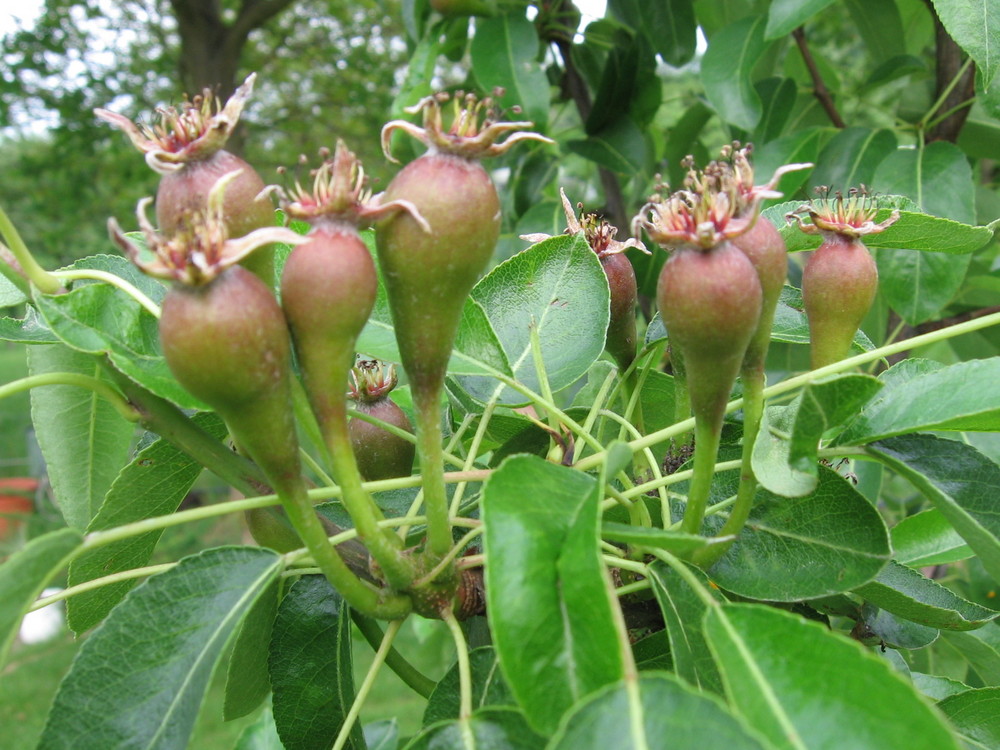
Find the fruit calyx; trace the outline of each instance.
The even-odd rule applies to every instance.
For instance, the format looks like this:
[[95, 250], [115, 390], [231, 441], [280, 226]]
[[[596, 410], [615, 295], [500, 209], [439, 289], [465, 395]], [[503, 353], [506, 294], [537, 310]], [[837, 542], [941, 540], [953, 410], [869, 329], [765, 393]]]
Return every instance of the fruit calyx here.
[[[622, 253], [630, 248], [634, 247], [649, 255], [650, 253], [638, 238], [631, 237], [624, 242], [616, 240], [617, 228], [601, 218], [595, 213], [583, 213], [583, 203], [577, 203], [575, 209], [565, 193], [564, 189], [560, 187], [560, 195], [567, 222], [567, 228], [563, 234], [574, 235], [582, 232], [589, 245], [600, 258]], [[552, 234], [534, 233], [520, 236], [522, 239], [535, 243], [551, 238]], [[579, 220], [575, 210], [580, 210]]]
[[243, 109], [252, 91], [256, 74], [251, 74], [223, 106], [208, 87], [191, 99], [186, 98], [178, 107], [157, 108], [161, 121], [155, 125], [138, 125], [122, 115], [103, 109], [94, 109], [96, 115], [124, 132], [138, 149], [143, 152], [150, 168], [163, 175], [179, 170], [188, 162], [206, 159], [223, 148], [236, 127]]
[[758, 217], [763, 201], [783, 197], [782, 193], [776, 189], [781, 177], [788, 173], [814, 167], [812, 163], [794, 163], [780, 166], [764, 185], [755, 185], [755, 171], [749, 159], [754, 145], [750, 143], [741, 146], [738, 140], [721, 148], [720, 159], [712, 162], [706, 169], [706, 173], [725, 184], [725, 189], [730, 192], [736, 205], [735, 212], [738, 216], [751, 214]]
[[[869, 192], [865, 184], [856, 188], [850, 188], [846, 199], [841, 191], [831, 191], [829, 187], [823, 186], [815, 188], [819, 197], [785, 215], [787, 220], [797, 222], [800, 229], [807, 234], [821, 234], [829, 238], [837, 236], [855, 239], [868, 235], [880, 233], [893, 224], [901, 217], [898, 209], [894, 209], [887, 218], [880, 222], [875, 222], [875, 218], [879, 210], [874, 193]], [[804, 221], [807, 215], [810, 221]]]
[[149, 251], [153, 253], [152, 260], [142, 260], [143, 250], [128, 238], [114, 218], [109, 219], [108, 226], [110, 237], [142, 271], [153, 277], [177, 281], [190, 286], [201, 286], [218, 277], [224, 270], [237, 263], [259, 247], [276, 241], [296, 245], [307, 239], [289, 229], [278, 227], [267, 227], [255, 230], [240, 238], [230, 240], [223, 212], [223, 200], [226, 187], [240, 172], [236, 170], [220, 178], [210, 190], [206, 212], [187, 212], [175, 233], [168, 237], [159, 233], [148, 220], [145, 212], [153, 199], [144, 197], [137, 205], [137, 218]]
[[368, 360], [360, 359], [351, 371], [351, 381], [348, 395], [353, 401], [371, 404], [385, 399], [398, 383], [395, 366], [391, 364], [387, 366], [377, 360]]
[[[526, 121], [500, 122], [493, 97], [479, 99], [474, 93], [457, 92], [453, 95], [443, 92], [422, 98], [416, 105], [403, 110], [410, 114], [423, 113], [423, 128], [404, 120], [389, 121], [380, 132], [383, 151], [390, 161], [397, 162], [390, 152], [391, 135], [396, 130], [402, 130], [425, 144], [431, 152], [447, 153], [469, 159], [478, 159], [502, 154], [517, 142], [529, 140], [550, 144], [555, 142], [542, 135], [524, 130], [534, 124]], [[445, 128], [442, 106], [451, 102], [451, 124]], [[502, 143], [497, 140], [506, 133], [511, 133]], [[500, 96], [504, 92], [498, 88], [493, 94]]]
[[[355, 154], [348, 149], [343, 141], [338, 139], [332, 159], [328, 148], [320, 149], [321, 165], [309, 173], [312, 178], [311, 190], [303, 187], [297, 178], [291, 188], [286, 189], [275, 186], [282, 208], [289, 217], [313, 223], [322, 220], [347, 223], [356, 227], [369, 227], [373, 222], [399, 211], [406, 211], [421, 227], [425, 232], [430, 232], [430, 227], [413, 204], [406, 200], [396, 200], [381, 204], [380, 195], [373, 196], [367, 185], [367, 181], [362, 164]], [[278, 171], [284, 173], [284, 167]]]

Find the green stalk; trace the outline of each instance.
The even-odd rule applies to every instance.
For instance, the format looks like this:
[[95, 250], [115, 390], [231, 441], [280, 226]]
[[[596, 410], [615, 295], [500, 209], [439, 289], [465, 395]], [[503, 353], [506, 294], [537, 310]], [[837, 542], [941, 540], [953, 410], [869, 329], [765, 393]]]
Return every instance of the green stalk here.
[[715, 465], [720, 443], [723, 415], [720, 411], [717, 419], [695, 419], [695, 446], [692, 477], [689, 487], [687, 502], [681, 528], [684, 533], [699, 534], [704, 516], [715, 471]]
[[392, 587], [399, 590], [407, 588], [413, 580], [415, 573], [410, 563], [400, 555], [402, 544], [398, 536], [390, 531], [379, 527], [378, 522], [383, 517], [368, 492], [364, 489], [351, 444], [348, 427], [346, 394], [338, 393], [336, 398], [332, 399], [327, 413], [322, 417], [321, 421], [335, 476], [342, 490], [341, 501], [353, 521], [358, 534]]
[[[418, 670], [391, 645], [385, 657], [385, 664], [408, 686], [424, 698], [429, 698], [436, 686], [436, 682], [427, 677]], [[384, 634], [376, 621], [359, 613], [352, 609], [350, 613], [353, 621], [372, 648], [378, 650], [384, 641]]]
[[438, 393], [418, 390], [413, 392], [417, 432], [417, 450], [422, 478], [423, 496], [427, 521], [427, 550], [432, 565], [443, 559], [452, 547], [452, 536], [448, 502], [443, 473], [443, 454]]
[[121, 393], [106, 382], [97, 378], [80, 373], [64, 372], [56, 372], [28, 376], [0, 386], [0, 399], [36, 387], [41, 387], [53, 385], [69, 385], [87, 388], [107, 400], [124, 419], [131, 422], [138, 422], [141, 418], [141, 414], [123, 397]]
[[42, 292], [48, 294], [54, 294], [62, 288], [59, 281], [39, 265], [25, 244], [11, 221], [4, 211], [0, 207], [0, 235], [6, 240], [8, 247], [27, 278]]

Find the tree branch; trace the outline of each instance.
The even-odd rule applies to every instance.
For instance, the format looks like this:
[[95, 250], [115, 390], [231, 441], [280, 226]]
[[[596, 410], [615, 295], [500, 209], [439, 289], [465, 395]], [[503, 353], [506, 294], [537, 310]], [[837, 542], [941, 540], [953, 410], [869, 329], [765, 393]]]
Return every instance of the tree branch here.
[[836, 108], [832, 95], [824, 82], [810, 50], [805, 36], [804, 27], [800, 26], [791, 33], [797, 44], [813, 83], [814, 94], [833, 124], [838, 128], [845, 128], [846, 124]]
[[258, 28], [293, 4], [297, 0], [244, 0], [236, 19], [229, 28], [229, 34], [235, 37], [245, 39], [254, 29]]

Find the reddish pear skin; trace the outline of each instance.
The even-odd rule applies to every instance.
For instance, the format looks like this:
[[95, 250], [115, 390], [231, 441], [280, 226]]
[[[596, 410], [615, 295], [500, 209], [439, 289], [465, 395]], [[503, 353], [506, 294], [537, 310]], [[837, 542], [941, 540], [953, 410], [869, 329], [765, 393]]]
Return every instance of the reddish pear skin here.
[[432, 229], [426, 233], [408, 213], [402, 212], [376, 224], [378, 256], [386, 286], [402, 362], [415, 396], [436, 394], [441, 387], [466, 298], [491, 258], [499, 233], [501, 215], [499, 197], [485, 169], [476, 161], [459, 156], [439, 152], [425, 154], [409, 164], [397, 174], [386, 189], [383, 201], [410, 201]]
[[616, 361], [621, 371], [626, 371], [636, 357], [637, 331], [635, 309], [637, 297], [637, 282], [632, 264], [624, 253], [612, 253], [600, 258], [602, 267], [608, 279], [610, 291], [610, 317], [606, 341], [606, 349]]
[[[370, 481], [411, 476], [416, 450], [415, 444], [389, 432], [381, 427], [360, 419], [352, 419], [349, 424], [349, 434], [359, 470], [364, 480]], [[412, 433], [413, 427], [405, 412], [387, 396], [372, 401], [357, 400], [355, 408], [359, 412], [367, 414]]]
[[354, 361], [356, 342], [372, 311], [377, 293], [377, 275], [371, 255], [353, 226], [342, 221], [318, 220], [308, 235], [309, 241], [293, 249], [282, 271], [281, 286], [282, 307], [290, 328], [307, 391], [317, 414], [329, 414], [331, 407], [329, 395], [332, 387], [343, 391], [343, 384]]
[[786, 244], [775, 226], [767, 218], [759, 217], [751, 229], [733, 239], [732, 243], [746, 255], [756, 270], [763, 294], [761, 312], [757, 328], [747, 352], [747, 365], [763, 368], [764, 360], [768, 346], [777, 303], [787, 278], [788, 261]]
[[848, 354], [855, 335], [874, 300], [878, 286], [878, 273], [876, 264], [867, 248], [860, 240], [844, 235], [827, 233], [823, 242], [810, 256], [803, 271], [802, 288], [803, 301], [810, 329], [811, 365], [814, 369], [838, 362]]
[[287, 324], [273, 293], [259, 278], [240, 266], [231, 266], [209, 283], [199, 286], [174, 285], [164, 299], [159, 326], [161, 344], [166, 361], [177, 380], [192, 394], [215, 409], [228, 425], [235, 440], [260, 467], [274, 486], [285, 486], [300, 476], [298, 446], [292, 412], [289, 377], [290, 344]]
[[697, 419], [721, 420], [733, 383], [738, 375], [745, 351], [757, 327], [763, 296], [757, 273], [747, 256], [732, 243], [727, 241], [709, 250], [681, 247], [674, 251], [661, 270], [657, 290], [657, 300], [671, 343], [683, 351], [693, 414]]

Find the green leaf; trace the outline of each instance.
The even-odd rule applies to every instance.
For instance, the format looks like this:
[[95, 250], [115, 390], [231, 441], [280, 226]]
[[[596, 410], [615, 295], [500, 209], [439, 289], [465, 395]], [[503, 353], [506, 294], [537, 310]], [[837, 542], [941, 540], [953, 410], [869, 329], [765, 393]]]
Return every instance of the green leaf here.
[[[800, 290], [786, 285], [782, 290], [772, 326], [771, 340], [787, 343], [808, 344], [810, 340], [809, 333], [808, 319], [803, 310], [803, 304]], [[852, 352], [859, 353], [875, 349], [874, 345], [863, 331], [859, 330], [856, 334], [852, 343]]]
[[268, 590], [264, 592], [246, 615], [235, 641], [228, 665], [225, 697], [223, 708], [223, 718], [228, 721], [250, 714], [259, 707], [271, 691], [268, 667], [268, 651], [278, 606], [280, 589], [279, 582], [275, 581]]
[[5, 664], [7, 655], [19, 628], [20, 623], [31, 604], [35, 601], [51, 578], [60, 571], [83, 540], [82, 535], [74, 529], [63, 528], [32, 539], [8, 558], [0, 567], [0, 601], [4, 602], [0, 609], [0, 667]]
[[[878, 167], [873, 184], [878, 191], [908, 196], [925, 212], [969, 224], [975, 221], [973, 176], [966, 155], [954, 144], [938, 140], [919, 150], [901, 149], [888, 156]], [[904, 244], [898, 249], [882, 249], [877, 254], [881, 290], [892, 308], [910, 325], [916, 325], [934, 317], [950, 302], [961, 286], [971, 258], [957, 260], [935, 254], [914, 253]]]
[[[185, 408], [206, 409], [205, 405], [193, 397], [177, 383], [163, 357], [159, 342], [157, 320], [134, 299], [109, 284], [77, 281], [70, 293], [55, 295], [44, 295], [36, 292], [34, 300], [47, 325], [70, 347], [91, 354], [107, 354], [117, 368], [152, 392]], [[164, 286], [140, 272], [129, 260], [116, 256], [100, 255], [78, 261], [71, 268], [91, 268], [114, 274], [135, 285], [155, 302], [161, 302], [165, 294]]]
[[[487, 610], [494, 641], [507, 682], [533, 728], [548, 735], [555, 730], [563, 713], [577, 700], [601, 686], [621, 679], [623, 670], [613, 609], [598, 543], [598, 494], [596, 481], [588, 475], [529, 456], [515, 456], [506, 460], [486, 481], [483, 494], [484, 550], [491, 564], [486, 569]], [[526, 487], [545, 502], [525, 502]]]
[[499, 87], [506, 91], [499, 101], [501, 107], [508, 108], [516, 105], [521, 107], [527, 119], [532, 121], [537, 129], [545, 130], [549, 109], [549, 85], [545, 74], [538, 61], [538, 35], [533, 24], [524, 17], [524, 10], [520, 9], [492, 18], [477, 18], [475, 34], [470, 47], [472, 70], [482, 91], [490, 92]]
[[[654, 593], [663, 613], [675, 673], [691, 685], [706, 693], [722, 694], [722, 681], [704, 636], [703, 620], [707, 605], [689, 583], [672, 568], [658, 561], [650, 566], [649, 571]], [[705, 574], [690, 566], [689, 571], [717, 600], [722, 601], [721, 596], [711, 586]]]
[[1000, 685], [1000, 627], [994, 622], [980, 629], [973, 631], [947, 631], [943, 633], [945, 639], [963, 655], [985, 684], [992, 686]]
[[573, 708], [549, 745], [549, 750], [694, 750], [701, 748], [726, 748], [730, 750], [764, 750], [765, 746], [721, 702], [693, 689], [667, 673], [643, 673], [633, 688], [618, 682], [586, 697]]
[[[347, 604], [323, 576], [311, 575], [302, 577], [294, 583], [282, 600], [274, 623], [269, 659], [275, 722], [286, 750], [309, 750], [332, 745], [354, 700], [351, 643], [351, 624]], [[360, 726], [356, 723], [352, 729], [349, 748], [364, 748]]]
[[996, 514], [995, 488], [1000, 486], [1000, 467], [971, 446], [925, 434], [917, 434], [886, 439], [868, 446], [869, 453], [908, 480], [934, 505], [977, 554], [990, 576], [1000, 582], [1000, 516]]
[[768, 15], [767, 25], [764, 35], [767, 40], [773, 40], [790, 34], [793, 30], [802, 25], [809, 19], [830, 5], [833, 0], [775, 0], [771, 3]]
[[365, 742], [369, 750], [397, 750], [399, 741], [399, 730], [397, 722], [395, 718], [368, 723], [363, 728]]
[[635, 96], [639, 66], [640, 46], [633, 37], [625, 43], [614, 46], [607, 55], [599, 84], [595, 93], [591, 110], [584, 124], [585, 131], [588, 136], [598, 133], [626, 113]]
[[234, 750], [285, 750], [277, 733], [272, 712], [268, 706], [261, 714], [255, 722], [246, 727], [239, 737]]
[[[779, 78], [775, 77], [762, 80], [755, 85], [763, 103], [763, 110], [761, 119], [757, 125], [754, 143], [764, 144], [777, 138], [781, 133], [795, 104], [797, 89], [795, 82], [790, 78]], [[765, 179], [768, 174], [764, 169], [758, 173]], [[758, 163], [756, 150], [754, 156], [754, 164]]]
[[5, 276], [0, 273], [0, 308], [20, 305], [28, 299], [27, 295], [16, 286]]
[[907, 748], [911, 750], [958, 750], [954, 736], [925, 701], [889, 665], [854, 642], [830, 632], [827, 627], [774, 608], [750, 604], [731, 604], [713, 608], [706, 614], [706, 634], [721, 671], [732, 707], [777, 748]]
[[571, 140], [566, 143], [567, 149], [614, 172], [631, 177], [643, 173], [647, 167], [650, 155], [645, 135], [629, 116], [618, 118], [601, 130], [589, 136], [584, 140]]
[[[511, 371], [502, 348], [481, 306], [471, 299], [466, 299], [453, 352], [448, 365], [448, 373], [468, 375], [510, 375]], [[377, 296], [372, 313], [358, 340], [357, 351], [369, 357], [396, 363], [400, 361], [385, 284], [382, 278], [380, 265], [375, 262], [378, 278]], [[373, 256], [377, 255], [373, 231], [362, 232], [362, 238]]]
[[1000, 7], [990, 0], [932, 0], [936, 12], [947, 32], [974, 60], [983, 82], [983, 89], [990, 90], [994, 84], [994, 80], [1000, 71]]
[[697, 44], [697, 24], [692, 0], [663, 0], [662, 2], [646, 3], [646, 22], [643, 26], [650, 42], [666, 63], [675, 67], [682, 66], [694, 58]]
[[28, 306], [23, 319], [18, 319], [6, 317], [0, 318], [0, 340], [23, 344], [60, 343], [60, 340], [40, 317], [34, 307]]
[[947, 697], [936, 705], [945, 715], [957, 731], [960, 738], [970, 748], [988, 750], [1000, 746], [1000, 688], [994, 687], [972, 689]]
[[[817, 164], [809, 179], [809, 187], [824, 186], [845, 192], [852, 187], [871, 184], [878, 164], [896, 150], [897, 140], [893, 132], [887, 129], [873, 129], [861, 127], [849, 127], [837, 133], [820, 152]], [[910, 247], [901, 244], [897, 247]]]
[[[512, 257], [492, 270], [472, 291], [472, 299], [482, 307], [498, 337], [516, 379], [538, 393], [540, 386], [531, 347], [531, 330], [537, 329], [542, 357], [550, 387], [554, 392], [565, 388], [582, 376], [603, 350], [609, 315], [609, 291], [607, 279], [597, 257], [583, 237], [562, 235], [543, 241]], [[501, 404], [526, 403], [526, 398], [508, 387], [500, 386], [494, 379], [461, 377], [459, 381], [466, 390], [480, 401], [487, 402], [497, 390], [501, 389]]]
[[853, 589], [873, 579], [887, 562], [890, 555], [887, 530], [877, 510], [847, 481], [831, 469], [820, 467], [818, 486], [813, 494], [799, 498], [784, 498], [760, 488], [745, 529], [724, 557], [709, 570], [711, 578], [723, 588], [744, 597], [770, 601], [794, 601], [825, 596]]
[[[936, 628], [923, 625], [897, 616], [870, 603], [865, 603], [862, 609], [863, 622], [857, 624], [865, 626], [880, 647], [884, 645], [894, 649], [919, 649], [931, 644], [939, 637], [940, 631]], [[865, 639], [861, 641], [867, 645], [876, 645]], [[857, 627], [853, 632], [857, 632]]]
[[701, 74], [706, 96], [722, 119], [746, 130], [752, 130], [760, 120], [762, 109], [760, 98], [752, 84], [752, 71], [767, 47], [764, 36], [764, 16], [749, 16], [719, 31], [711, 37], [708, 48], [702, 59]]
[[684, 555], [699, 550], [706, 549], [719, 544], [728, 544], [733, 537], [707, 538], [699, 535], [687, 534], [675, 530], [635, 526], [627, 524], [605, 521], [601, 529], [601, 536], [610, 541], [640, 546], [652, 549], [664, 550], [676, 555]]
[[861, 36], [874, 63], [879, 64], [905, 54], [906, 50], [902, 19], [895, 0], [844, 0], [853, 23], [853, 27]]
[[45, 749], [102, 750], [113, 747], [142, 747], [151, 750], [183, 750], [186, 746], [214, 668], [245, 614], [275, 580], [283, 565], [281, 557], [261, 548], [226, 547], [209, 550], [182, 560], [177, 566], [140, 584], [84, 643], [59, 690], [39, 744]]
[[893, 527], [890, 532], [895, 559], [901, 563], [915, 568], [956, 562], [971, 557], [974, 553], [940, 511], [932, 508], [905, 518]]
[[[167, 515], [175, 512], [202, 470], [201, 464], [161, 438], [139, 452], [115, 479], [100, 509], [87, 528], [90, 532], [110, 529], [148, 518]], [[101, 577], [147, 565], [163, 531], [156, 530], [87, 550], [70, 564], [68, 583], [74, 585]], [[134, 579], [107, 585], [95, 590], [81, 593], [69, 600], [67, 611], [68, 624], [75, 633], [80, 634], [100, 622], [137, 583]], [[222, 420], [210, 413], [201, 413], [192, 418], [195, 424], [221, 440], [228, 433]]]
[[970, 630], [978, 628], [997, 617], [1000, 613], [965, 600], [943, 586], [923, 576], [917, 571], [891, 560], [874, 580], [856, 589], [855, 592], [877, 606], [898, 616], [933, 628], [955, 630]]
[[[31, 389], [32, 420], [38, 442], [43, 454], [57, 504], [67, 524], [81, 530], [86, 529], [121, 467], [127, 462], [129, 446], [134, 432], [134, 425], [122, 417], [106, 400], [89, 389], [68, 385], [53, 385]], [[105, 379], [97, 358], [70, 349], [60, 344], [29, 347], [28, 352], [29, 371], [32, 375], [60, 372], [74, 372]]]
[[858, 418], [836, 442], [848, 445], [858, 445], [892, 436], [921, 430], [974, 431], [990, 432], [1000, 430], [1000, 357], [981, 360], [972, 360], [943, 367], [925, 360], [905, 360], [879, 376], [886, 385], [866, 407]]
[[455, 720], [443, 721], [423, 729], [403, 750], [542, 750], [546, 745], [546, 740], [535, 733], [525, 720], [525, 715], [516, 709], [507, 707], [490, 707], [478, 711], [465, 721]]
[[[489, 706], [506, 706], [515, 707], [516, 703], [501, 673], [498, 658], [493, 646], [485, 646], [471, 650], [469, 655], [472, 683], [472, 706], [474, 710]], [[457, 663], [455, 664], [438, 683], [428, 700], [423, 717], [423, 725], [427, 726], [443, 720], [459, 719], [460, 710], [460, 682]]]
[[968, 690], [970, 686], [949, 678], [916, 672], [911, 672], [911, 677], [914, 685], [921, 693], [934, 700], [941, 700], [949, 696]]

